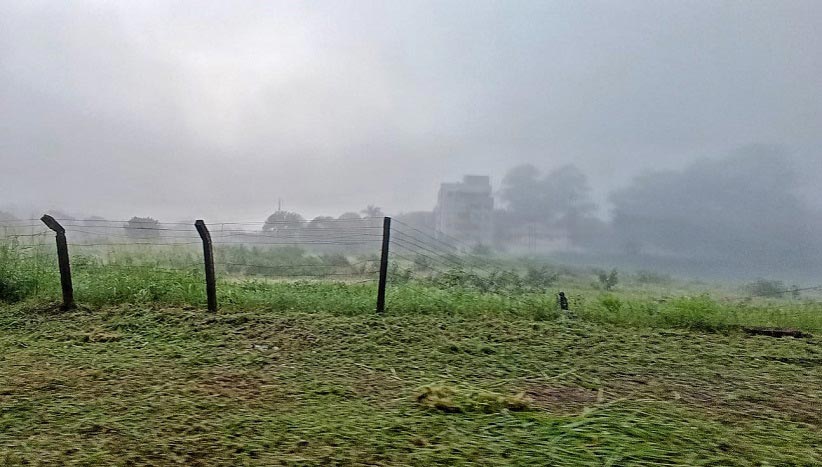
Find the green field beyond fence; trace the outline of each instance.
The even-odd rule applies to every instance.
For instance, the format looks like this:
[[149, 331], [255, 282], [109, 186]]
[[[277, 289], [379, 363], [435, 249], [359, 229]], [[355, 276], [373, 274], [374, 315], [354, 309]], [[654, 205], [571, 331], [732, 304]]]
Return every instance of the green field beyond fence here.
[[[655, 274], [568, 267], [526, 258], [477, 255], [461, 244], [397, 223], [392, 229], [387, 263], [384, 313], [376, 312], [383, 243], [381, 219], [311, 227], [211, 224], [218, 312], [208, 312], [203, 243], [191, 223], [124, 227], [123, 223], [60, 221], [66, 230], [75, 308], [60, 310], [63, 294], [54, 233], [36, 220], [5, 225], [0, 243], [0, 465], [564, 465], [822, 465], [822, 307], [817, 291], [763, 280], [750, 284], [704, 284]], [[563, 290], [570, 310], [560, 310], [556, 295]]]
[[[391, 314], [504, 312], [523, 316], [548, 318], [560, 315], [555, 294], [563, 290], [569, 299], [572, 314], [588, 320], [613, 324], [718, 330], [746, 327], [795, 328], [809, 333], [822, 331], [822, 311], [817, 290], [780, 290], [763, 297], [747, 288], [686, 282], [647, 272], [622, 275], [617, 284], [610, 284], [606, 274], [593, 270], [552, 265], [529, 259], [477, 256], [457, 241], [394, 222], [386, 270], [386, 312]], [[374, 313], [378, 290], [383, 228], [382, 218], [339, 221], [327, 226], [268, 226], [267, 231], [254, 224], [223, 223], [211, 227], [219, 306], [226, 309], [258, 309], [351, 314]], [[130, 303], [204, 307], [206, 298], [202, 242], [192, 224], [130, 224], [106, 221], [61, 221], [67, 236], [75, 298], [82, 307]], [[52, 301], [60, 300], [60, 277], [53, 233], [39, 221], [4, 223], [0, 245], [0, 301], [15, 302], [27, 300]]]

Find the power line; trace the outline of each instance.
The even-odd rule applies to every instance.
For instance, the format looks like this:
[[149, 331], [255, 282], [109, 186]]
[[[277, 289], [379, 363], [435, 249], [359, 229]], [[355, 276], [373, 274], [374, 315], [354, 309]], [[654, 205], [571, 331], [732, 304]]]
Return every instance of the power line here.
[[43, 232], [28, 234], [13, 234], [5, 235], [5, 238], [9, 238], [28, 237], [35, 237], [47, 235], [50, 231], [41, 231]]
[[[458, 268], [463, 269], [474, 269], [479, 270], [489, 275], [488, 281], [490, 277], [494, 275], [494, 273], [483, 268], [465, 262], [453, 255], [446, 256], [441, 254], [439, 257], [444, 257], [448, 261], [452, 263], [457, 265]], [[416, 246], [432, 253], [436, 253], [435, 252], [422, 246], [417, 243], [411, 243], [410, 241], [404, 240], [408, 243]]]
[[[408, 247], [407, 247], [400, 243], [395, 243], [394, 246], [401, 248], [406, 251], [412, 254], [415, 254], [442, 265], [449, 269], [454, 269], [453, 265], [443, 261], [435, 257], [430, 256]], [[418, 261], [409, 260], [415, 263]], [[395, 253], [395, 255], [399, 257], [400, 255]]]
[[[83, 230], [72, 230], [67, 232], [67, 234], [81, 233], [83, 234], [104, 237], [121, 238], [133, 239], [137, 238], [133, 236], [114, 233], [106, 233], [94, 232]], [[158, 235], [158, 238], [199, 238], [196, 231], [190, 231], [190, 235]]]
[[226, 262], [215, 262], [215, 264], [228, 266], [251, 267], [269, 269], [285, 269], [308, 268], [351, 268], [371, 262], [375, 262], [377, 260], [368, 260], [346, 265], [309, 264], [301, 264], [295, 265], [291, 264], [287, 265], [266, 265], [242, 263]]
[[196, 230], [192, 229], [176, 229], [151, 226], [133, 226], [129, 225], [115, 226], [98, 226], [83, 224], [64, 224], [63, 227], [80, 227], [86, 229], [95, 229], [93, 228], [103, 229], [134, 230], [166, 231], [181, 232], [191, 232], [196, 233]]
[[327, 235], [306, 235], [305, 232], [296, 231], [292, 232], [284, 232], [273, 235], [262, 233], [224, 233], [216, 230], [211, 238], [276, 238], [280, 239], [289, 238], [321, 239], [325, 237], [340, 238], [381, 238], [383, 235], [377, 234], [342, 232], [321, 232]]
[[138, 242], [132, 242], [130, 243], [69, 243], [69, 246], [78, 247], [87, 247], [110, 246], [131, 246], [135, 245], [144, 246], [168, 246], [191, 245], [197, 245], [202, 243], [200, 242], [178, 242], [160, 243]]
[[421, 268], [430, 270], [440, 274], [444, 274], [448, 272], [435, 268], [429, 264], [425, 264], [421, 265], [416, 261], [405, 256], [395, 252], [393, 256], [400, 258], [415, 264], [416, 266]]
[[334, 245], [349, 246], [373, 244], [374, 240], [350, 241], [331, 241], [311, 240], [309, 241], [297, 241], [273, 242], [269, 241], [247, 242], [216, 241], [213, 242], [214, 244], [227, 245], [250, 244], [257, 245]]
[[[251, 225], [278, 224], [286, 224], [309, 223], [315, 220], [304, 220], [306, 219], [298, 221], [277, 220], [273, 221], [260, 221], [238, 222], [215, 222], [214, 225], [240, 225], [244, 224]], [[359, 217], [361, 218], [343, 219], [335, 218], [329, 219], [324, 219], [317, 221], [318, 223], [337, 222], [348, 222], [350, 223], [367, 221], [382, 220], [384, 217]], [[381, 228], [381, 226], [377, 226], [377, 228]]]
[[[457, 262], [461, 264], [465, 264], [456, 256], [449, 252], [448, 253], [444, 253], [438, 250], [433, 249], [434, 247], [427, 244], [422, 240], [420, 240], [415, 237], [407, 235], [399, 231], [395, 232], [395, 233], [401, 236], [400, 240], [406, 241], [408, 243], [416, 246], [438, 256], [450, 261]], [[392, 240], [397, 239], [395, 236]]]
[[[399, 224], [419, 233], [434, 240], [435, 241], [448, 246], [456, 250], [460, 249], [453, 245], [447, 243], [438, 238], [400, 221], [394, 220]], [[487, 259], [481, 258], [466, 251], [465, 254], [470, 257], [481, 263], [484, 263], [497, 268], [501, 268], [501, 265], [495, 263]], [[437, 234], [452, 240], [457, 243], [463, 245], [467, 250], [471, 246], [456, 238], [441, 232], [437, 231]]]

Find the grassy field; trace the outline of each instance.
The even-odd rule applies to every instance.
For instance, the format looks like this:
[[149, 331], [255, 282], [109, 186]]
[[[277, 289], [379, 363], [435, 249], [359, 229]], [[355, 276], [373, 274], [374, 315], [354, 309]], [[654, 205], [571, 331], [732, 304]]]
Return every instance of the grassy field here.
[[453, 464], [610, 465], [645, 464], [714, 465], [815, 465], [822, 463], [822, 351], [819, 340], [750, 336], [735, 330], [720, 332], [603, 324], [578, 317], [539, 316], [502, 312], [436, 312], [375, 316], [370, 313], [350, 313], [227, 309], [212, 315], [195, 308], [123, 305], [59, 312], [53, 306], [29, 302], [3, 307], [0, 317], [0, 462], [4, 465], [155, 465], [378, 464], [405, 465]]
[[[99, 256], [73, 256], [77, 310], [64, 312], [57, 305], [59, 286], [52, 256], [21, 255], [21, 249], [0, 249], [0, 337], [0, 465], [456, 465], [821, 465], [822, 453], [822, 306], [816, 298], [745, 298], [739, 288], [625, 275], [614, 291], [601, 290], [591, 273], [576, 270], [500, 272], [489, 282], [456, 270], [435, 277], [412, 273], [409, 264], [393, 266], [385, 316], [374, 315], [375, 285], [358, 277], [372, 273], [357, 262], [334, 256], [305, 257], [301, 252], [270, 253], [266, 266], [291, 263], [323, 273], [312, 280], [290, 280], [247, 267], [221, 268], [218, 288], [221, 310], [214, 315], [204, 311], [203, 279], [193, 250], [162, 256], [126, 253], [102, 263]], [[815, 337], [777, 338], [749, 334], [752, 328], [791, 328]], [[558, 312], [554, 295], [564, 289], [572, 302], [570, 313]], [[334, 282], [324, 273], [331, 268], [353, 275]], [[235, 259], [252, 253], [240, 249], [233, 253]]]

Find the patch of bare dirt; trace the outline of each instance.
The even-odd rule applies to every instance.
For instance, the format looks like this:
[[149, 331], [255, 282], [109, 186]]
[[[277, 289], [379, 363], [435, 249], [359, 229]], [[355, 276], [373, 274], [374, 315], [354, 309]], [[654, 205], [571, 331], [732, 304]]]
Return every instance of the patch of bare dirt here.
[[554, 412], [575, 412], [598, 401], [598, 391], [577, 387], [529, 386], [524, 392], [529, 399], [532, 406]]

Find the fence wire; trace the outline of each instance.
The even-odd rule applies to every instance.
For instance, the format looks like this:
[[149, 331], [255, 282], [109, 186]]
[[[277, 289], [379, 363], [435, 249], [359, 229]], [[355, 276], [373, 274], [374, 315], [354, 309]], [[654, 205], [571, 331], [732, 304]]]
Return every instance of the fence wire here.
[[[358, 219], [327, 219], [307, 221], [223, 222], [208, 224], [215, 259], [214, 266], [221, 280], [233, 281], [248, 278], [295, 280], [311, 279], [340, 281], [348, 283], [369, 283], [377, 281], [383, 235], [383, 218], [362, 218]], [[100, 270], [171, 273], [182, 272], [203, 273], [203, 242], [192, 222], [161, 222], [146, 220], [58, 219], [64, 227], [75, 271], [92, 273]], [[394, 289], [405, 288], [442, 305], [447, 305], [436, 289], [446, 289], [464, 280], [483, 292], [511, 294], [505, 274], [516, 274], [494, 259], [472, 253], [472, 244], [438, 232], [429, 232], [397, 220], [392, 220], [389, 249], [388, 285]], [[39, 219], [0, 220], [0, 239], [22, 255], [37, 258], [46, 268], [55, 263], [53, 231], [47, 229]], [[822, 289], [820, 286], [793, 287], [771, 292], [750, 294], [754, 297], [775, 297]]]

